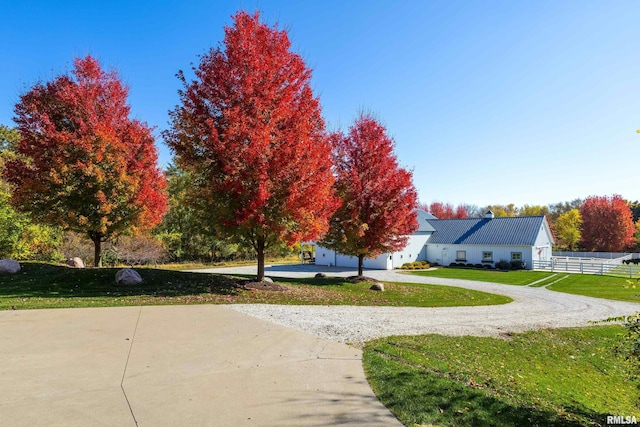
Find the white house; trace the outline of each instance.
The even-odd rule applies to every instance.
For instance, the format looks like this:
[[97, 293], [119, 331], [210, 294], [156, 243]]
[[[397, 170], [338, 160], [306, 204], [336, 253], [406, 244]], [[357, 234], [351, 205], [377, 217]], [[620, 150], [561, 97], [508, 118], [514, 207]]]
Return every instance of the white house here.
[[[454, 263], [493, 265], [502, 260], [524, 262], [527, 269], [531, 269], [535, 260], [549, 261], [551, 257], [553, 240], [549, 225], [544, 216], [516, 217], [495, 217], [490, 210], [483, 218], [447, 219], [438, 219], [423, 210], [417, 210], [419, 229], [410, 236], [407, 246], [401, 251], [383, 254], [376, 258], [364, 260], [364, 268], [373, 269], [392, 269], [400, 267], [403, 263], [425, 260], [442, 265]], [[317, 245], [315, 260], [318, 265], [349, 267], [358, 267], [358, 258], [339, 254], [332, 250]]]

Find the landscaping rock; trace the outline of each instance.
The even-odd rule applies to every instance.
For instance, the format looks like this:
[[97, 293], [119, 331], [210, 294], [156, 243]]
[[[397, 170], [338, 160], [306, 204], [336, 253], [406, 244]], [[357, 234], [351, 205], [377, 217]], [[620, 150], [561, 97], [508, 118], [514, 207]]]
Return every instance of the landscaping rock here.
[[384, 284], [382, 283], [374, 283], [370, 288], [370, 290], [379, 291], [384, 291]]
[[322, 273], [317, 273], [315, 276], [315, 278], [325, 278], [326, 276], [326, 274]]
[[115, 278], [116, 284], [123, 285], [136, 285], [142, 283], [142, 279], [138, 272], [132, 269], [126, 268], [128, 269], [122, 269], [117, 272]]
[[67, 260], [66, 264], [71, 267], [76, 268], [85, 268], [85, 265], [82, 259], [78, 257], [74, 257], [67, 259]]
[[262, 281], [264, 282], [273, 283], [274, 283], [272, 279], [268, 277], [264, 277]]
[[19, 272], [21, 268], [19, 263], [17, 261], [10, 259], [3, 259], [1, 260], [0, 261], [0, 274], [14, 274]]

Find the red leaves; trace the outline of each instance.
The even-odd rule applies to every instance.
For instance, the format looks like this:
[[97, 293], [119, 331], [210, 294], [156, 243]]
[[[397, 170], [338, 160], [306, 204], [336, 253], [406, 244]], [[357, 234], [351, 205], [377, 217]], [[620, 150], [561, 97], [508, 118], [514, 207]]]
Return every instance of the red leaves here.
[[593, 196], [586, 199], [580, 209], [582, 221], [582, 238], [581, 243], [584, 248], [591, 251], [605, 251], [618, 252], [626, 249], [635, 243], [634, 233], [635, 229], [630, 208], [626, 201], [618, 194], [611, 197], [603, 196]]
[[449, 203], [433, 202], [428, 205], [425, 204], [421, 206], [422, 209], [430, 213], [439, 219], [454, 219], [467, 218], [468, 216], [466, 209], [463, 205], [460, 205], [455, 208]]
[[349, 134], [335, 133], [330, 137], [334, 147], [334, 158], [337, 178], [335, 187], [342, 201], [342, 205], [331, 218], [331, 228], [323, 240], [322, 244], [344, 254], [356, 256], [374, 257], [382, 253], [402, 249], [406, 244], [408, 235], [414, 232], [418, 226], [414, 210], [417, 202], [416, 192], [413, 186], [411, 172], [399, 167], [393, 151], [393, 141], [386, 135], [386, 129], [370, 116], [361, 115], [349, 130]]
[[16, 150], [19, 159], [9, 164], [6, 176], [16, 187], [11, 201], [19, 208], [46, 222], [59, 225], [71, 230], [108, 236], [113, 233], [134, 227], [141, 229], [150, 228], [159, 223], [166, 209], [165, 178], [157, 168], [157, 155], [151, 131], [147, 125], [128, 117], [130, 109], [126, 102], [128, 90], [121, 82], [116, 73], [103, 71], [95, 58], [88, 57], [75, 59], [72, 75], [62, 75], [47, 83], [38, 83], [22, 96], [15, 108], [15, 118], [21, 138]]
[[239, 234], [256, 245], [258, 240], [268, 243], [282, 239], [291, 244], [304, 240], [316, 238], [327, 230], [329, 217], [338, 203], [332, 192], [331, 156], [318, 99], [314, 97], [310, 85], [311, 70], [307, 68], [300, 56], [291, 51], [287, 33], [260, 23], [258, 14], [239, 13], [234, 16], [234, 26], [225, 28], [225, 36], [222, 48], [213, 49], [203, 56], [194, 71], [196, 79], [189, 83], [181, 72], [179, 76], [185, 87], [180, 93], [181, 103], [170, 113], [173, 124], [172, 129], [164, 133], [167, 144], [175, 151], [177, 164], [197, 178], [194, 191], [206, 198], [211, 210], [211, 223], [228, 234]]

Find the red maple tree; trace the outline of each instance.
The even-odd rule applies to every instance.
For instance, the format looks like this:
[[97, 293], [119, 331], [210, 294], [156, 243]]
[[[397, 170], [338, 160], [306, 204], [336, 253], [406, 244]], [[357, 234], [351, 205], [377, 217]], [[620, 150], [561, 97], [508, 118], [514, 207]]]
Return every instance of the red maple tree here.
[[164, 175], [157, 167], [157, 153], [151, 130], [145, 123], [129, 118], [130, 108], [127, 102], [128, 88], [123, 85], [116, 72], [104, 72], [96, 58], [89, 56], [75, 59], [72, 75], [64, 74], [46, 83], [38, 83], [21, 96], [15, 108], [15, 119], [21, 137], [16, 149], [17, 158], [6, 165], [5, 177], [13, 186], [11, 202], [17, 209], [29, 213], [34, 219], [70, 230], [87, 234], [95, 245], [95, 266], [100, 265], [102, 242], [119, 232], [148, 229], [160, 223], [167, 206]]
[[635, 244], [635, 227], [632, 218], [632, 212], [627, 202], [619, 194], [611, 197], [603, 196], [602, 197], [594, 196], [586, 198], [580, 209], [580, 214], [582, 219], [581, 244], [586, 250], [595, 251], [620, 252]]
[[334, 180], [331, 170], [331, 149], [325, 133], [319, 101], [313, 94], [310, 86], [311, 72], [299, 55], [290, 51], [291, 45], [286, 32], [260, 22], [258, 13], [239, 12], [233, 17], [234, 25], [226, 28], [223, 46], [209, 51], [194, 69], [196, 79], [188, 83], [182, 71], [178, 75], [185, 88], [180, 93], [180, 105], [170, 112], [173, 128], [164, 133], [167, 144], [176, 152], [176, 163], [195, 177], [192, 190], [197, 198], [205, 201], [211, 212], [210, 223], [219, 231], [252, 245], [258, 257], [258, 281], [264, 278], [264, 252], [269, 246], [282, 240], [290, 244], [316, 238], [328, 229], [328, 219], [339, 203], [332, 190]]
[[394, 143], [388, 136], [384, 127], [369, 115], [361, 115], [350, 128], [347, 136], [339, 132], [332, 134], [336, 175], [336, 191], [342, 203], [330, 220], [330, 228], [320, 244], [343, 254], [358, 257], [358, 275], [363, 275], [363, 259], [375, 257], [383, 253], [399, 250], [406, 246], [409, 234], [413, 233], [418, 226], [415, 208], [417, 204], [417, 195], [412, 182], [412, 173], [400, 167], [393, 152]]
[[465, 206], [460, 205], [455, 208], [449, 203], [435, 202], [430, 203], [432, 204], [422, 204], [420, 208], [430, 213], [439, 219], [454, 219], [467, 218], [468, 216]]

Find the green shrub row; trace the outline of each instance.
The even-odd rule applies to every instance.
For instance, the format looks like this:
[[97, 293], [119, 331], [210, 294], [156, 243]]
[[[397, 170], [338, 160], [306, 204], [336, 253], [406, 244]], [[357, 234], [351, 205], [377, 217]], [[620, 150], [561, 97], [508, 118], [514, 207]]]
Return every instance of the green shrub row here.
[[429, 269], [431, 264], [427, 261], [415, 261], [417, 262], [412, 262], [404, 263], [401, 267], [401, 269], [405, 270], [424, 269]]
[[501, 260], [495, 263], [495, 267], [490, 264], [485, 264], [459, 263], [453, 262], [449, 264], [449, 267], [464, 268], [489, 269], [512, 270], [520, 270], [526, 268], [526, 264], [521, 261], [511, 261]]

